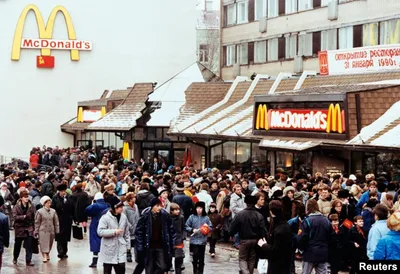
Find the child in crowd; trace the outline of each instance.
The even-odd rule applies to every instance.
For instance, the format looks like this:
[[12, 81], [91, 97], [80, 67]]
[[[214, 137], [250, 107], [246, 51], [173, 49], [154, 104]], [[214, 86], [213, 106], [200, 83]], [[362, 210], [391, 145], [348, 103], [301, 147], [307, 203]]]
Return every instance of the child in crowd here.
[[341, 264], [342, 258], [342, 247], [343, 247], [341, 238], [342, 234], [339, 224], [339, 218], [338, 214], [330, 214], [329, 217], [330, 222], [331, 222], [334, 233], [332, 237], [329, 255], [329, 260], [331, 272], [329, 273], [333, 274], [337, 274], [339, 272]]
[[209, 211], [208, 216], [214, 229], [213, 230], [209, 236], [210, 244], [210, 250], [209, 252], [212, 258], [216, 257], [215, 256], [215, 249], [216, 243], [219, 238], [220, 233], [223, 225], [223, 220], [222, 216], [218, 213], [216, 204], [215, 203], [211, 203], [209, 209]]
[[350, 274], [355, 273], [358, 267], [359, 262], [367, 259], [366, 254], [366, 250], [367, 238], [363, 229], [364, 224], [362, 216], [358, 215], [358, 216], [354, 217], [354, 226], [350, 229], [349, 234], [349, 246], [351, 257], [351, 269]]
[[179, 205], [175, 203], [171, 203], [170, 206], [170, 212], [172, 220], [173, 225], [176, 233], [176, 238], [174, 250], [174, 254], [173, 255], [175, 259], [175, 273], [177, 274], [181, 274], [183, 269], [184, 269], [183, 265], [184, 257], [185, 257], [184, 250], [184, 235], [185, 225], [184, 218], [181, 213], [181, 210]]
[[212, 229], [212, 225], [210, 220], [206, 213], [205, 208], [205, 203], [200, 201], [195, 204], [195, 209], [194, 213], [188, 219], [186, 223], [186, 232], [191, 233], [190, 244], [191, 250], [193, 253], [193, 273], [198, 274], [204, 274], [204, 265], [205, 252], [207, 241], [207, 235], [209, 231], [203, 232], [205, 231], [204, 226], [205, 225]]
[[362, 215], [364, 223], [364, 230], [368, 235], [368, 233], [372, 226], [375, 221], [373, 211], [378, 202], [376, 199], [372, 199], [367, 202], [362, 211]]

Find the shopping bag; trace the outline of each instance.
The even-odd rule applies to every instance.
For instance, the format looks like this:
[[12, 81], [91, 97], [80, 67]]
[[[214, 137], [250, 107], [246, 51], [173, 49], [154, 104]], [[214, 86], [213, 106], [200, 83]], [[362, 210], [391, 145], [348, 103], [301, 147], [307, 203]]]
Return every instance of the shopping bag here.
[[75, 222], [72, 226], [73, 234], [73, 238], [75, 239], [82, 240], [83, 238], [83, 233], [82, 226], [79, 224], [75, 224]]
[[33, 254], [39, 254], [39, 242], [38, 238], [36, 238], [32, 237], [31, 246], [31, 250]]
[[257, 268], [258, 272], [261, 274], [266, 274], [268, 271], [268, 260], [266, 259], [261, 259], [258, 261]]

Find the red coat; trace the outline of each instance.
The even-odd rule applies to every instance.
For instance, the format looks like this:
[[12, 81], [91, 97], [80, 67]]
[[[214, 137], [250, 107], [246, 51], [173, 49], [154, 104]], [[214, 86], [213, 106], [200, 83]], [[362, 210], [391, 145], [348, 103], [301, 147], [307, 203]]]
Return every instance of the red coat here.
[[31, 168], [36, 168], [38, 167], [39, 157], [37, 154], [32, 154], [30, 157], [30, 161], [29, 159], [31, 166]]

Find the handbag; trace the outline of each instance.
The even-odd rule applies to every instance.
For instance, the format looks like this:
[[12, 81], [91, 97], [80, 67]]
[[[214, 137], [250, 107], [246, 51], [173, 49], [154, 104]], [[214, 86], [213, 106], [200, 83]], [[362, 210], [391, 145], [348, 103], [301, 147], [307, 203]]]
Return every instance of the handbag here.
[[33, 254], [39, 254], [39, 239], [37, 238], [32, 237], [31, 246], [31, 250]]
[[73, 238], [78, 240], [82, 240], [83, 238], [83, 232], [82, 227], [79, 222], [78, 224], [74, 223], [72, 226], [73, 234]]
[[259, 259], [257, 266], [257, 269], [260, 274], [266, 274], [268, 271], [268, 260], [266, 259]]

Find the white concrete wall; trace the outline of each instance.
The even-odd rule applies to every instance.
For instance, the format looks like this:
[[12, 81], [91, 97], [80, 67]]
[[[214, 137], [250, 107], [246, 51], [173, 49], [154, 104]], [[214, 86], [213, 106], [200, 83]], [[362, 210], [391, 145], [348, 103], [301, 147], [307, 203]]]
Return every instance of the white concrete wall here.
[[[105, 89], [126, 88], [136, 82], [163, 82], [188, 66], [196, 60], [196, 0], [176, 0], [172, 1], [158, 0], [147, 1], [131, 0], [108, 1], [104, 0], [60, 0], [56, 1], [22, 0], [0, 0], [0, 129], [0, 155], [26, 157], [32, 146], [68, 146], [72, 145], [72, 137], [60, 132], [60, 125], [76, 115], [77, 101], [99, 98]], [[20, 61], [11, 61], [11, 49], [16, 25], [21, 12], [30, 3], [38, 6], [46, 23], [52, 9], [58, 5], [64, 6], [70, 13], [78, 39], [93, 41], [93, 51], [80, 53], [80, 61], [74, 62], [70, 60], [69, 51], [52, 51], [55, 61], [55, 69], [36, 69], [36, 56], [41, 54], [39, 50], [22, 50]], [[23, 38], [39, 38], [34, 14], [30, 12], [26, 21]], [[53, 39], [68, 39], [63, 15], [56, 18]]]

